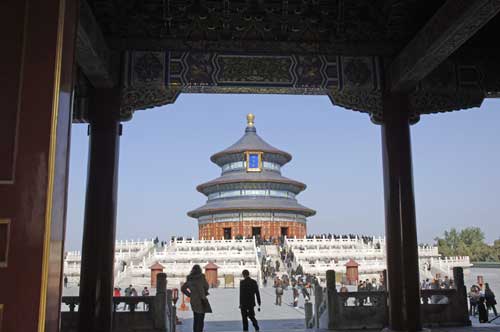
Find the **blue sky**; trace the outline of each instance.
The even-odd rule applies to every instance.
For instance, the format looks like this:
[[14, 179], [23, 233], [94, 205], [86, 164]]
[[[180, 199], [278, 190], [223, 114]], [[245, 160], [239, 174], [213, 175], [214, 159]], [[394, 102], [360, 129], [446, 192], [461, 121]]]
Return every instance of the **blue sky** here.
[[[214, 153], [231, 145], [243, 135], [246, 124], [245, 115], [250, 112], [255, 113], [257, 133], [272, 145], [293, 154], [293, 160], [282, 169], [282, 175], [307, 183], [308, 188], [297, 197], [302, 204], [316, 210], [317, 215], [309, 219], [308, 233], [360, 233], [372, 235], [384, 235], [383, 189], [380, 127], [371, 123], [367, 115], [333, 106], [327, 97], [318, 96], [242, 95], [218, 95], [186, 94], [180, 96], [175, 104], [137, 112], [132, 120], [124, 124], [120, 153], [117, 234], [118, 239], [150, 238], [156, 236], [167, 240], [172, 235], [197, 236], [196, 220], [187, 217], [186, 212], [203, 204], [206, 198], [194, 189], [197, 185], [220, 175], [220, 168], [210, 162], [209, 157]], [[435, 237], [452, 227], [480, 226], [485, 233], [488, 241], [500, 238], [500, 100], [486, 100], [481, 108], [452, 113], [423, 116], [418, 124], [412, 126], [413, 160], [419, 242], [431, 243]], [[66, 250], [79, 250], [81, 245], [88, 150], [87, 125], [75, 124], [72, 128], [69, 195]]]

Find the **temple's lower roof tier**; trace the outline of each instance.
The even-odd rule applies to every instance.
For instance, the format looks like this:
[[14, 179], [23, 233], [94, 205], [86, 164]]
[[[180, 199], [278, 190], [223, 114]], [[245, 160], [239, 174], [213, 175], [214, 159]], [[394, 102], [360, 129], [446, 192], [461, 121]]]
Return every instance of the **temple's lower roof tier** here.
[[287, 199], [268, 197], [258, 197], [254, 198], [222, 199], [209, 201], [204, 205], [188, 213], [189, 217], [198, 218], [203, 215], [236, 211], [244, 211], [249, 210], [253, 211], [257, 210], [262, 211], [277, 211], [295, 213], [303, 215], [307, 217], [314, 215], [316, 212], [298, 203], [293, 199]]
[[232, 184], [247, 183], [258, 183], [269, 184], [268, 187], [274, 183], [277, 184], [288, 185], [290, 189], [289, 190], [297, 194], [306, 188], [306, 184], [281, 176], [280, 173], [272, 171], [264, 171], [255, 173], [245, 172], [229, 172], [213, 180], [202, 184], [197, 187], [198, 191], [206, 195], [210, 194], [212, 192], [227, 189], [222, 187]]

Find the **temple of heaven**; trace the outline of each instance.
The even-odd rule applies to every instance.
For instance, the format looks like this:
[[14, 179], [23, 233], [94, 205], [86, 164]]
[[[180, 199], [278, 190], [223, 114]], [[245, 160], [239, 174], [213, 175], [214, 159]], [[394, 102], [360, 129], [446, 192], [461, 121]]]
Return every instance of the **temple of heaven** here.
[[247, 114], [247, 126], [244, 134], [237, 142], [226, 149], [211, 156], [211, 161], [222, 168], [221, 176], [211, 181], [198, 185], [197, 190], [208, 197], [206, 204], [192, 211], [188, 212], [188, 216], [196, 218], [198, 222], [200, 239], [246, 237], [254, 237], [263, 239], [277, 238], [281, 236], [302, 237], [306, 236], [306, 225], [307, 217], [314, 215], [315, 211], [301, 205], [297, 202], [296, 196], [306, 188], [306, 184], [281, 176], [281, 167], [292, 159], [291, 155], [270, 145], [257, 135], [253, 114]]

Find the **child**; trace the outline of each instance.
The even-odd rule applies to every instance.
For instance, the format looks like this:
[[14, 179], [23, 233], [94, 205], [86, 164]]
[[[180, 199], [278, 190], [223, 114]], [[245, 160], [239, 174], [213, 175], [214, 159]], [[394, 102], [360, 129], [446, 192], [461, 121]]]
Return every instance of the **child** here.
[[485, 298], [482, 296], [481, 296], [477, 304], [477, 308], [479, 316], [479, 322], [482, 323], [487, 323], [488, 321], [488, 312], [486, 309], [485, 302]]

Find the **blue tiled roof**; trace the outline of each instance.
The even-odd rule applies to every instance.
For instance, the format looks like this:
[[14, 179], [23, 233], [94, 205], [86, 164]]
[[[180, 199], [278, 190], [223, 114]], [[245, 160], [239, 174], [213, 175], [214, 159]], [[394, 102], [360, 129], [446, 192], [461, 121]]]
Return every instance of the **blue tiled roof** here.
[[226, 149], [215, 154], [211, 156], [211, 161], [216, 163], [219, 158], [230, 154], [241, 153], [247, 151], [261, 151], [265, 153], [269, 153], [281, 155], [285, 157], [286, 162], [289, 162], [293, 157], [287, 152], [278, 149], [274, 147], [262, 139], [257, 133], [255, 127], [247, 127], [243, 136], [235, 143]]

